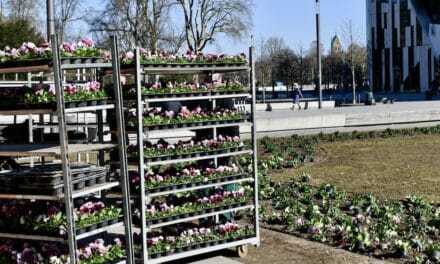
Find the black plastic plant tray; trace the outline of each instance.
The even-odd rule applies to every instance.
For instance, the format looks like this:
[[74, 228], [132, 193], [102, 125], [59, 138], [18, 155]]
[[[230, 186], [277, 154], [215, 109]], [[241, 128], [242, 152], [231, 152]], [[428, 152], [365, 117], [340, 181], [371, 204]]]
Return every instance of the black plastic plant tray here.
[[[58, 167], [53, 166], [52, 168], [42, 168], [26, 170], [20, 172], [15, 174], [13, 178], [14, 183], [19, 184], [43, 184], [56, 185], [62, 183], [63, 175], [62, 171], [58, 170]], [[106, 168], [91, 166], [86, 166], [77, 167], [71, 170], [72, 179], [77, 180], [95, 175], [106, 174]]]
[[[46, 184], [35, 184], [27, 185], [25, 184], [17, 185], [18, 190], [27, 194], [53, 195], [55, 196], [63, 194], [64, 190], [64, 186], [61, 182], [61, 184], [52, 185]], [[102, 174], [95, 174], [95, 175], [78, 179], [72, 181], [72, 186], [74, 191], [78, 191], [83, 189], [87, 187], [91, 187], [97, 184], [101, 184], [106, 182], [107, 173]]]
[[245, 201], [241, 202], [237, 202], [232, 204], [223, 205], [209, 208], [198, 211], [193, 211], [191, 212], [178, 214], [170, 216], [166, 216], [157, 218], [147, 218], [146, 223], [147, 221], [147, 225], [157, 224], [161, 223], [189, 217], [193, 216], [202, 215], [207, 213], [211, 213], [225, 210], [229, 209], [236, 208], [250, 204], [250, 201]]
[[230, 124], [242, 122], [242, 121], [246, 119], [244, 117], [235, 119], [217, 120], [206, 121], [194, 122], [183, 123], [173, 124], [168, 124], [148, 125], [144, 125], [145, 130], [162, 130], [166, 129], [183, 128], [190, 128], [208, 125], [225, 124]]
[[184, 183], [179, 183], [171, 184], [163, 186], [159, 186], [152, 188], [144, 188], [151, 194], [161, 192], [163, 191], [176, 190], [193, 187], [198, 186], [202, 186], [208, 184], [217, 183], [221, 183], [233, 180], [236, 180], [243, 179], [249, 175], [245, 174], [231, 174], [233, 175], [228, 175], [226, 176], [213, 179], [209, 179], [208, 181], [196, 181]]
[[[194, 152], [175, 155], [169, 155], [157, 156], [147, 157], [144, 159], [148, 162], [157, 161], [167, 160], [171, 160], [185, 158], [200, 157], [219, 154], [225, 153], [234, 152], [238, 150], [242, 150], [241, 146], [237, 147], [230, 148], [214, 149], [210, 149], [212, 150]], [[136, 159], [137, 161], [137, 158], [133, 158]]]
[[155, 93], [157, 94], [151, 93], [147, 94], [143, 94], [143, 98], [151, 98], [149, 99], [156, 98], [161, 98], [180, 97], [189, 97], [200, 96], [215, 95], [236, 94], [245, 92], [242, 90], [229, 90], [231, 91], [223, 90], [217, 91], [213, 90], [215, 91], [199, 91], [183, 93]]
[[209, 67], [224, 67], [239, 66], [243, 66], [247, 64], [244, 62], [233, 62], [227, 63], [207, 62], [203, 62], [183, 63], [170, 63], [172, 62], [166, 63], [145, 63], [141, 62], [141, 65], [145, 67], [152, 68], [178, 68], [176, 67], [183, 68], [188, 68]]

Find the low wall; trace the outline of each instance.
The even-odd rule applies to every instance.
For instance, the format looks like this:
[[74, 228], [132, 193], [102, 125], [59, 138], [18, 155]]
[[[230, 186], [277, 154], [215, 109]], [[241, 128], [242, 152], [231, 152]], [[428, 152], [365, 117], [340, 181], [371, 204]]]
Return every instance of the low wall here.
[[[272, 107], [272, 111], [277, 110], [287, 110], [291, 108], [293, 104], [291, 103], [293, 102], [281, 102], [279, 103], [270, 103], [271, 107]], [[319, 101], [308, 101], [306, 102], [300, 102], [301, 108], [302, 109], [318, 109], [319, 105]], [[334, 108], [335, 106], [335, 101], [323, 101], [322, 104], [322, 108]], [[267, 107], [267, 104], [261, 103], [257, 103], [256, 106], [256, 110], [259, 111], [266, 111]], [[246, 109], [248, 110], [250, 109], [250, 105], [246, 105]]]

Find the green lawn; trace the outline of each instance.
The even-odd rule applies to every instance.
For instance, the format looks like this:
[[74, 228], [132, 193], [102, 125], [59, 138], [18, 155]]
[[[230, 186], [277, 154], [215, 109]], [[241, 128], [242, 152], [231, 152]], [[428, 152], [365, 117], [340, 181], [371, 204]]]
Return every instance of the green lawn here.
[[292, 176], [299, 175], [304, 171], [309, 173], [312, 178], [312, 183], [318, 185], [326, 183], [333, 184], [349, 192], [371, 192], [383, 199], [402, 199], [408, 195], [421, 195], [432, 201], [440, 203], [440, 135], [418, 135], [413, 137], [403, 136], [385, 139], [381, 138], [364, 140], [349, 140], [341, 142], [329, 142], [321, 143], [316, 147], [321, 148], [322, 159], [318, 157], [317, 162], [308, 164], [296, 169], [286, 169], [281, 172], [273, 173], [270, 177], [275, 180], [286, 181]]

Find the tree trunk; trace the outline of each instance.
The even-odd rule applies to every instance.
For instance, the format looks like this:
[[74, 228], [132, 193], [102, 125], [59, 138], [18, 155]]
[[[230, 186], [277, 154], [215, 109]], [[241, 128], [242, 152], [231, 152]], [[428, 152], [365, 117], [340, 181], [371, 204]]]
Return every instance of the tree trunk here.
[[355, 75], [355, 71], [353, 68], [351, 72], [352, 74], [352, 83], [353, 99], [353, 104], [356, 104], [356, 90]]

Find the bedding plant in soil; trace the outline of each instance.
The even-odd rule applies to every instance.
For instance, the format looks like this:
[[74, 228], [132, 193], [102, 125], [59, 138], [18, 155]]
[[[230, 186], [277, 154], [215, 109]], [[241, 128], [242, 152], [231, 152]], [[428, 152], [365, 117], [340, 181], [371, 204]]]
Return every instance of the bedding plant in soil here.
[[[347, 192], [329, 184], [318, 185], [307, 172], [296, 178], [286, 179], [288, 175], [293, 175], [292, 171], [298, 172], [298, 167], [304, 171], [314, 167], [317, 160], [327, 158], [325, 146], [335, 144], [333, 142], [352, 143], [404, 141], [413, 140], [416, 145], [421, 141], [439, 140], [440, 126], [435, 127], [395, 130], [388, 129], [384, 131], [372, 132], [335, 133], [328, 135], [320, 134], [312, 136], [297, 136], [275, 139], [266, 137], [261, 140], [259, 146], [260, 199], [262, 203], [261, 216], [264, 226], [311, 240], [326, 243], [336, 247], [379, 258], [391, 259], [401, 263], [440, 263], [440, 205], [429, 202], [421, 196], [411, 196], [410, 188], [406, 198], [389, 200], [384, 199], [387, 193], [374, 194], [366, 192]], [[393, 185], [397, 190], [400, 183], [383, 181], [383, 185]], [[275, 173], [284, 182], [277, 182], [271, 179]], [[249, 160], [242, 158], [241, 165], [247, 165]], [[325, 182], [324, 175], [320, 181]], [[350, 164], [346, 166], [356, 166], [356, 164]], [[407, 154], [396, 152], [400, 155]]]

